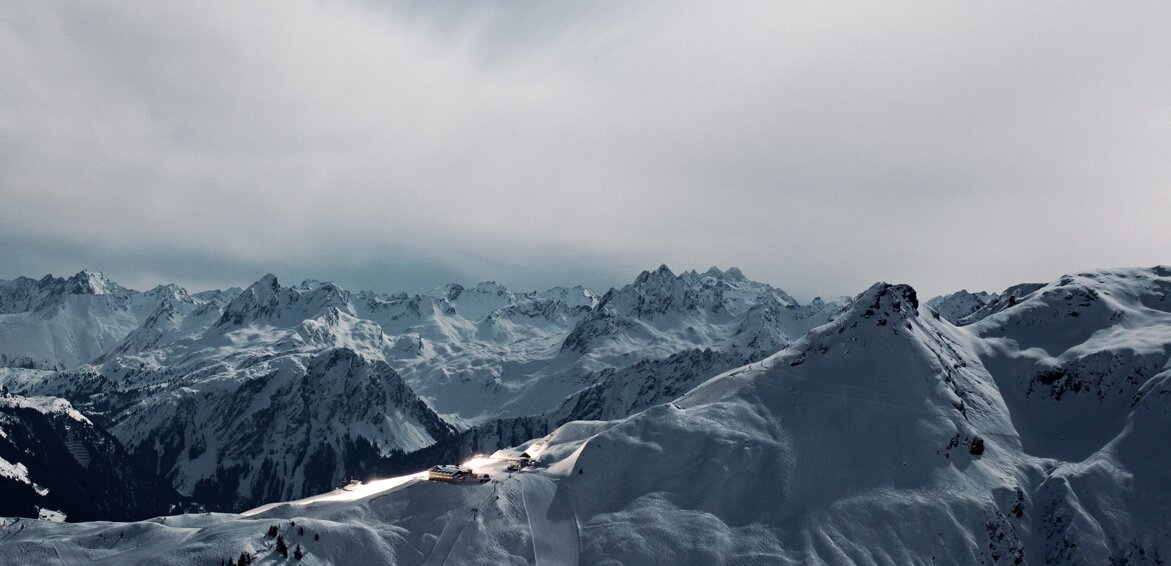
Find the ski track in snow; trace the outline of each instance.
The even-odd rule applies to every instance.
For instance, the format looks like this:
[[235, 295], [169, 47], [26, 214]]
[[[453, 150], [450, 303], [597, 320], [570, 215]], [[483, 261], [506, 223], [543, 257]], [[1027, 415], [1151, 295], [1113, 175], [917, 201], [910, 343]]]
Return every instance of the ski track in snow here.
[[[517, 477], [521, 484], [521, 492], [534, 547], [534, 560], [536, 565], [578, 565], [580, 553], [580, 532], [575, 513], [565, 498], [556, 498], [558, 485], [551, 480], [533, 473], [521, 473]], [[575, 541], [572, 546], [564, 543], [569, 540]]]
[[[447, 561], [455, 545], [459, 540], [467, 527], [472, 521], [473, 514], [470, 510], [466, 513], [457, 510], [445, 527], [428, 557], [424, 562], [423, 566], [443, 566]], [[485, 502], [496, 492], [494, 488], [477, 505], [476, 509], [482, 509]]]
[[78, 547], [54, 541], [51, 544], [55, 551], [59, 559], [64, 566], [86, 566], [94, 563], [95, 561], [86, 556], [82, 550]]

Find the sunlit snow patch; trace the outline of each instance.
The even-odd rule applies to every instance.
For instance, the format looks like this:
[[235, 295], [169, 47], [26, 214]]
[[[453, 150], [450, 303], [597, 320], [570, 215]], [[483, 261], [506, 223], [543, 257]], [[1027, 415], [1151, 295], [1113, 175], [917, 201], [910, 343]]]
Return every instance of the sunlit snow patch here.
[[406, 484], [414, 480], [426, 480], [427, 472], [421, 472], [404, 476], [371, 481], [339, 489], [323, 494], [299, 500], [288, 502], [280, 502], [268, 504], [243, 512], [242, 515], [247, 516], [259, 514], [280, 505], [306, 505], [324, 502], [352, 501], [377, 495]]

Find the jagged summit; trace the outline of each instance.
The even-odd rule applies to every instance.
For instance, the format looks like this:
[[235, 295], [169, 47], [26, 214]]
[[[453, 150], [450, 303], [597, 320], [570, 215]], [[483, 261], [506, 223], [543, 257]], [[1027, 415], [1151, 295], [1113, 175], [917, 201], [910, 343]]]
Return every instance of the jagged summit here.
[[972, 293], [965, 289], [956, 292], [931, 298], [926, 302], [927, 306], [951, 323], [956, 324], [984, 307], [997, 298], [997, 294], [985, 292]]
[[597, 304], [599, 300], [596, 294], [590, 289], [583, 286], [574, 286], [572, 287], [556, 287], [537, 293], [537, 296], [544, 299], [563, 302], [570, 307], [593, 307]]
[[955, 324], [962, 326], [974, 323], [1013, 306], [1045, 285], [1041, 283], [1024, 283], [1011, 286], [1002, 292], [992, 297], [988, 302], [971, 313], [958, 319]]
[[[620, 308], [632, 310], [634, 315], [641, 318], [650, 318], [674, 308], [684, 309], [711, 308], [719, 309], [747, 299], [763, 298], [768, 295], [784, 305], [797, 305], [797, 301], [786, 293], [769, 285], [748, 280], [737, 268], [731, 268], [725, 273], [713, 267], [702, 275], [690, 270], [676, 276], [665, 264], [653, 271], [643, 271], [632, 283], [620, 288], [612, 288], [600, 299], [598, 308], [621, 303]], [[752, 298], [745, 295], [757, 295]]]
[[[834, 308], [828, 307], [824, 302], [803, 306], [790, 295], [769, 285], [746, 279], [738, 269], [730, 268], [726, 273], [715, 269], [701, 275], [691, 271], [675, 275], [665, 264], [653, 271], [644, 271], [630, 284], [607, 291], [594, 308], [569, 334], [562, 346], [562, 351], [602, 355], [624, 354], [636, 345], [649, 349], [653, 357], [664, 357], [686, 350], [709, 347], [747, 352], [773, 352], [814, 326], [823, 323]], [[701, 333], [698, 328], [710, 329]]]
[[661, 264], [658, 268], [652, 271], [642, 271], [636, 278], [634, 284], [636, 285], [645, 284], [652, 280], [665, 281], [676, 277], [675, 275], [666, 264]]
[[302, 291], [321, 291], [329, 293], [341, 293], [346, 292], [344, 288], [332, 281], [323, 281], [315, 279], [307, 279], [293, 287]]
[[229, 302], [244, 290], [236, 286], [221, 290], [217, 289], [201, 291], [191, 295], [192, 297], [205, 302], [221, 302], [225, 304]]
[[0, 366], [60, 369], [91, 361], [131, 332], [157, 305], [159, 298], [148, 293], [141, 293], [123, 287], [92, 271], [82, 271], [66, 279], [48, 275], [38, 280], [23, 277], [10, 281], [0, 281], [0, 314], [8, 315], [0, 326]]
[[149, 296], [157, 298], [160, 300], [168, 299], [175, 300], [189, 300], [192, 298], [186, 289], [175, 284], [161, 284], [143, 293]]
[[840, 318], [844, 320], [854, 318], [882, 320], [903, 318], [907, 319], [919, 317], [919, 303], [916, 292], [911, 286], [904, 284], [891, 284], [879, 281], [857, 296]]
[[274, 291], [278, 290], [280, 286], [277, 276], [271, 273], [267, 273], [251, 286], [248, 288], [253, 290], [266, 289]]
[[119, 301], [126, 300], [133, 292], [111, 281], [99, 272], [84, 270], [69, 277], [55, 277], [49, 274], [37, 280], [26, 277], [19, 277], [10, 281], [0, 280], [0, 313], [15, 313], [29, 311], [41, 311], [58, 307], [71, 295], [81, 295], [96, 296], [109, 295], [112, 300]]
[[350, 293], [332, 283], [309, 282], [295, 287], [282, 287], [276, 276], [270, 273], [264, 276], [239, 294], [228, 304], [215, 326], [254, 324], [269, 324], [284, 327], [294, 326], [300, 322], [320, 316], [332, 307], [352, 315], [354, 311], [350, 303]]
[[[739, 268], [735, 267], [729, 267], [726, 271], [722, 271], [716, 266], [712, 266], [701, 275], [720, 279], [745, 280], [746, 278]], [[693, 271], [690, 273], [698, 275]]]
[[101, 272], [87, 270], [83, 270], [68, 279], [70, 287], [70, 292], [77, 294], [85, 294], [100, 295], [106, 293], [112, 282], [107, 279]]

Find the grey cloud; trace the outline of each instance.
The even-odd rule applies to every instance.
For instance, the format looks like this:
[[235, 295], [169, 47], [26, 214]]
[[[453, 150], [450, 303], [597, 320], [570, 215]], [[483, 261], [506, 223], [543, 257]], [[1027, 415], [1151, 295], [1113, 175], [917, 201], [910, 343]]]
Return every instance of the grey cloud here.
[[157, 276], [191, 285], [245, 282], [269, 270], [288, 278], [317, 277], [382, 290], [494, 279], [524, 288], [581, 282], [605, 288], [664, 261], [677, 270], [732, 265], [801, 296], [854, 293], [877, 279], [911, 282], [927, 294], [962, 287], [991, 289], [1093, 267], [1167, 262], [1171, 129], [1168, 6], [1162, 3], [1113, 5], [1067, 3], [954, 5], [680, 4], [485, 5], [469, 12], [454, 3], [35, 3], [0, 7], [0, 117], [0, 217], [6, 242], [0, 252], [0, 277], [92, 267], [144, 283]]

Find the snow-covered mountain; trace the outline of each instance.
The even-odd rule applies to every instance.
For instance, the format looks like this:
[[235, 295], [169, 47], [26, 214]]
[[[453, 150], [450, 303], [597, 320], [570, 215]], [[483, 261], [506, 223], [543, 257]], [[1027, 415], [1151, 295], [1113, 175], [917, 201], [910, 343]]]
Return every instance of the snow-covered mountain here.
[[178, 493], [162, 478], [137, 466], [118, 441], [95, 425], [63, 399], [48, 397], [26, 397], [13, 395], [0, 391], [0, 494], [0, 515], [76, 520], [133, 520], [176, 511], [181, 503]]
[[[1016, 425], [1027, 448], [1049, 457], [1075, 461], [1087, 458], [1130, 427], [1140, 408], [1158, 406], [1160, 397], [1167, 398], [1168, 356], [1171, 350], [1171, 269], [1163, 267], [1146, 270], [1132, 269], [1106, 270], [1070, 275], [1036, 289], [1016, 301], [1014, 305], [965, 327], [981, 339], [981, 357], [996, 379], [1006, 401], [1014, 411]], [[1171, 456], [1170, 450], [1154, 456]], [[1163, 412], [1171, 410], [1163, 400]]]
[[388, 361], [402, 374], [405, 380], [441, 414], [455, 422], [481, 422], [502, 416], [518, 416], [547, 410], [581, 387], [575, 380], [563, 378], [568, 372], [551, 367], [561, 342], [576, 323], [591, 310], [598, 300], [590, 290], [580, 287], [551, 289], [545, 292], [515, 293], [491, 281], [467, 288], [451, 284], [425, 294], [383, 296], [363, 293], [355, 304], [359, 316], [379, 323], [394, 343], [384, 352]]
[[[583, 289], [518, 294], [493, 284], [444, 288], [417, 296], [353, 293], [312, 281], [288, 289], [268, 277], [189, 325], [181, 308], [156, 343], [110, 355], [99, 365], [64, 371], [10, 369], [0, 381], [22, 394], [62, 394], [189, 493], [223, 507], [325, 492], [347, 476], [384, 477], [507, 444], [540, 456], [544, 467], [509, 477], [500, 465], [478, 460], [498, 480], [482, 486], [435, 485], [410, 475], [239, 515], [190, 515], [130, 524], [0, 526], [0, 546], [19, 563], [65, 554], [88, 560], [117, 555], [161, 563], [213, 562], [243, 553], [262, 559], [273, 556], [272, 526], [311, 563], [678, 563], [820, 563], [1159, 564], [1171, 551], [1171, 470], [1171, 268], [1098, 270], [1008, 289], [951, 323], [939, 308], [928, 309], [906, 285], [876, 284], [843, 307], [818, 301], [806, 307], [735, 272], [648, 272], [597, 299]], [[475, 397], [495, 415], [459, 432], [425, 402], [483, 388], [478, 367], [531, 407], [573, 389], [544, 410], [508, 418], [513, 406], [490, 393]], [[435, 394], [415, 397], [412, 390], [446, 368], [469, 373], [421, 386]]]
[[266, 276], [224, 305], [216, 300], [179, 309], [168, 299], [98, 365], [60, 372], [27, 372], [9, 385], [24, 392], [62, 395], [105, 424], [140, 461], [148, 462], [181, 492], [217, 509], [234, 509], [260, 502], [298, 497], [326, 489], [351, 477], [376, 472], [380, 463], [395, 454], [421, 449], [456, 432], [423, 403], [382, 358], [382, 351], [389, 343], [378, 324], [353, 317], [348, 293], [330, 284], [282, 287], [274, 276]]
[[513, 449], [539, 457], [542, 467], [509, 476], [501, 465], [478, 459], [470, 463], [494, 475], [490, 484], [462, 486], [428, 482], [413, 474], [236, 515], [193, 515], [127, 524], [1, 526], [0, 537], [9, 561], [38, 562], [66, 553], [83, 560], [117, 556], [166, 564], [213, 562], [243, 553], [258, 560], [275, 560], [275, 537], [300, 548], [307, 563], [464, 564], [536, 563], [587, 564], [875, 563], [880, 564], [1162, 564], [1171, 551], [1171, 466], [1171, 362], [1171, 268], [1099, 271], [1069, 276], [1035, 289], [976, 323], [959, 328], [920, 304], [913, 288], [878, 283], [855, 298], [850, 307], [772, 356], [720, 374], [678, 397], [621, 419], [571, 422]]
[[[623, 416], [670, 398], [722, 370], [766, 356], [838, 307], [819, 301], [803, 307], [782, 291], [746, 279], [739, 271], [673, 274], [663, 266], [599, 300], [588, 288], [571, 287], [519, 294], [490, 281], [470, 287], [452, 284], [421, 295], [352, 293], [332, 283], [309, 281], [286, 288], [271, 273], [245, 289], [192, 295], [172, 284], [139, 294], [86, 271], [69, 280], [17, 280], [6, 306], [54, 311], [66, 301], [105, 304], [115, 325], [95, 315], [89, 319], [109, 332], [103, 348], [54, 359], [51, 368], [90, 358], [95, 363], [58, 371], [21, 370], [4, 379], [21, 394], [64, 396], [115, 434], [140, 461], [148, 462], [184, 494], [216, 509], [235, 509], [258, 502], [306, 496], [353, 476], [366, 476], [405, 462], [400, 455], [434, 445], [491, 448], [526, 440], [522, 431], [545, 433], [551, 423], [578, 418], [608, 402], [607, 416]], [[590, 331], [600, 319], [630, 320], [633, 333]], [[491, 446], [482, 431], [506, 426], [500, 417], [528, 423], [514, 433], [499, 433]], [[552, 412], [588, 386], [591, 401]], [[470, 444], [449, 422], [462, 426], [484, 424], [469, 431]], [[592, 332], [589, 344], [566, 346]], [[332, 360], [342, 358], [346, 369], [335, 371]]]
[[1012, 286], [988, 300], [987, 304], [968, 315], [954, 322], [961, 326], [973, 323], [1013, 306], [1045, 284], [1037, 283], [1024, 283]]
[[578, 323], [563, 343], [562, 349], [582, 353], [595, 360], [611, 360], [627, 356], [634, 349], [652, 352], [651, 358], [660, 358], [691, 349], [709, 347], [722, 351], [740, 351], [777, 350], [825, 320], [827, 313], [820, 300], [805, 308], [782, 290], [749, 280], [735, 267], [723, 272], [714, 267], [701, 275], [691, 270], [676, 276], [664, 265], [653, 271], [643, 271], [632, 284], [607, 292], [588, 316]]
[[119, 342], [139, 326], [165, 297], [180, 302], [194, 302], [186, 293], [172, 286], [160, 287], [145, 293], [128, 290], [105, 278], [101, 273], [83, 271], [69, 278], [58, 278], [48, 275], [38, 281], [23, 277], [8, 281], [0, 281], [0, 367], [14, 367], [64, 369], [92, 361]]
[[[804, 306], [783, 291], [745, 278], [739, 270], [673, 273], [665, 266], [640, 274], [633, 283], [607, 292], [600, 299], [584, 287], [556, 288], [540, 293], [516, 294], [490, 282], [469, 289], [450, 285], [429, 294], [371, 299], [358, 306], [359, 316], [378, 321], [395, 342], [386, 357], [416, 391], [448, 419], [469, 424], [549, 413], [586, 387], [614, 388], [612, 373], [647, 360], [665, 364], [668, 358], [692, 351], [710, 349], [740, 363], [770, 354], [827, 319], [843, 302], [816, 300]], [[735, 364], [729, 362], [718, 368], [698, 366], [689, 375], [691, 385]], [[623, 388], [651, 379], [645, 368], [624, 372]]]
[[655, 405], [675, 399], [709, 378], [730, 369], [744, 365], [763, 356], [764, 352], [748, 354], [737, 352], [721, 352], [707, 348], [683, 351], [663, 359], [643, 360], [623, 368], [609, 368], [590, 378], [591, 385], [566, 399], [556, 410], [549, 414], [552, 423], [561, 424], [574, 420], [610, 420], [623, 418]]
[[[920, 315], [913, 292], [906, 286], [877, 285], [861, 295], [850, 310], [777, 355], [713, 379], [671, 404], [658, 406], [614, 425], [597, 425], [599, 432], [580, 448], [562, 484], [589, 539], [581, 541], [585, 560], [698, 563], [767, 556], [774, 562], [882, 562], [1015, 563], [1158, 563], [1168, 550], [1171, 528], [1162, 512], [1168, 502], [1171, 413], [1168, 354], [1171, 342], [1169, 269], [1096, 272], [1059, 280], [969, 331]], [[1088, 387], [1077, 401], [1052, 395], [1056, 382], [1086, 377], [1020, 371], [1005, 364], [1046, 363], [1058, 359], [1099, 359], [1109, 351], [1114, 371], [1132, 380], [1130, 389], [1099, 375], [1121, 402], [1114, 403]], [[1038, 427], [1037, 417], [1053, 419], [1051, 428]], [[1093, 403], [1102, 416], [1085, 419]]]
[[[783, 291], [745, 278], [736, 267], [723, 272], [714, 267], [702, 274], [691, 271], [675, 276], [663, 265], [654, 272], [643, 272], [632, 285], [606, 293], [599, 305], [573, 331], [562, 346], [564, 350], [584, 351], [582, 366], [603, 367], [581, 380], [590, 385], [567, 398], [549, 415], [555, 425], [574, 420], [618, 419], [673, 399], [720, 372], [764, 358], [830, 319], [849, 299], [827, 303], [819, 298], [804, 306]], [[613, 362], [640, 355], [646, 357], [628, 366]]]
[[100, 364], [119, 356], [139, 354], [183, 340], [196, 338], [219, 320], [225, 307], [238, 292], [229, 294], [208, 294], [201, 298], [191, 298], [180, 288], [176, 288], [175, 292], [161, 296], [157, 305], [142, 321], [139, 326], [114, 346], [95, 358], [93, 363]]
[[[418, 295], [351, 292], [329, 282], [309, 281], [287, 288], [270, 273], [247, 288], [194, 294], [169, 284], [144, 293], [128, 290], [95, 273], [83, 272], [69, 279], [19, 279], [6, 286], [4, 307], [25, 317], [58, 312], [66, 302], [84, 304], [88, 315], [80, 334], [99, 326], [106, 334], [88, 349], [44, 350], [51, 371], [23, 370], [5, 378], [21, 394], [65, 396], [117, 436], [140, 461], [148, 462], [180, 491], [215, 509], [235, 509], [258, 502], [306, 496], [352, 476], [364, 476], [419, 460], [400, 455], [435, 445], [433, 452], [498, 448], [547, 432], [551, 425], [578, 418], [622, 417], [671, 398], [719, 372], [768, 355], [828, 317], [840, 304], [817, 301], [804, 306], [782, 291], [747, 279], [736, 269], [674, 274], [664, 266], [600, 298], [582, 286], [519, 294], [491, 281], [468, 287], [452, 284]], [[41, 328], [66, 328], [71, 321], [54, 314]], [[323, 361], [340, 359], [345, 370], [328, 369]], [[473, 427], [459, 436], [451, 424]]]
[[934, 297], [926, 301], [926, 306], [932, 309], [945, 319], [954, 324], [959, 324], [961, 320], [965, 319], [974, 313], [982, 309], [999, 296], [995, 294], [986, 292], [971, 293], [964, 289], [950, 294]]

